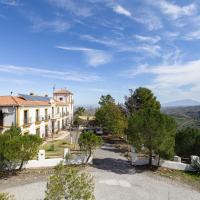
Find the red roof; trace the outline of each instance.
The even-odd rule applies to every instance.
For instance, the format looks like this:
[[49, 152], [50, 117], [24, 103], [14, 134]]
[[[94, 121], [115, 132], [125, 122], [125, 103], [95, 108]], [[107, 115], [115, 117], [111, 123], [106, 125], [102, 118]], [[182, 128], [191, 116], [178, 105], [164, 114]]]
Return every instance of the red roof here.
[[46, 106], [50, 105], [50, 103], [46, 101], [32, 101], [26, 100], [20, 97], [14, 96], [0, 96], [0, 104], [1, 108], [3, 106]]
[[56, 94], [74, 94], [69, 91], [70, 90], [63, 89], [59, 90], [58, 90], [53, 93]]

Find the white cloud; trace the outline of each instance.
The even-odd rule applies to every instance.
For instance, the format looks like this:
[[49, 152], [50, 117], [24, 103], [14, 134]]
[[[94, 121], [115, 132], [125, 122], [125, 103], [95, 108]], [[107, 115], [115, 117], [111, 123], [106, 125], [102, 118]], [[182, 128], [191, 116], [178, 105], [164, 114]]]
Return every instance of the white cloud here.
[[129, 11], [125, 8], [120, 5], [116, 5], [113, 7], [113, 11], [118, 14], [124, 15], [128, 17], [130, 17], [132, 15], [130, 11]]
[[164, 14], [168, 15], [174, 19], [176, 19], [185, 16], [191, 16], [195, 14], [196, 14], [197, 8], [196, 4], [192, 3], [188, 5], [184, 6], [180, 6], [174, 3], [165, 0], [153, 1], [155, 0], [150, 0], [151, 4], [158, 7]]
[[121, 47], [120, 51], [124, 52], [128, 51], [126, 52], [137, 52], [145, 54], [145, 56], [160, 56], [160, 51], [161, 49], [159, 45], [151, 45], [147, 44], [143, 44], [141, 45], [129, 46], [125, 46]]
[[[154, 77], [147, 86], [155, 90], [157, 94], [159, 94], [163, 99], [168, 100], [172, 100], [175, 98], [196, 98], [194, 99], [200, 98], [200, 86], [199, 88], [200, 82], [200, 60], [194, 60], [196, 61], [191, 61], [184, 64], [164, 65], [158, 66], [154, 66], [142, 65], [135, 69], [128, 70], [123, 72], [122, 75], [126, 77], [132, 78], [136, 77], [135, 76], [147, 74], [155, 76]], [[171, 94], [171, 99], [170, 97]]]
[[102, 65], [108, 63], [112, 60], [112, 56], [109, 53], [102, 50], [95, 49], [82, 47], [76, 47], [60, 46], [55, 47], [57, 48], [69, 51], [78, 51], [82, 52], [86, 55], [88, 64], [91, 66], [96, 67], [100, 65]]
[[159, 45], [153, 44], [160, 40], [160, 38], [159, 36], [151, 37], [147, 37], [136, 35], [137, 39], [144, 42], [144, 41], [148, 41], [148, 43], [140, 44], [139, 45], [134, 42], [132, 37], [128, 38], [127, 37], [115, 38], [115, 39], [107, 37], [101, 38], [94, 37], [90, 35], [83, 35], [85, 36], [81, 36], [81, 38], [89, 41], [97, 43], [102, 44], [109, 47], [113, 49], [113, 51], [120, 52], [136, 52], [145, 53], [145, 56], [158, 56], [160, 55], [160, 51], [161, 49]]
[[48, 20], [48, 21], [35, 16], [31, 16], [30, 19], [32, 23], [32, 31], [39, 32], [41, 31], [48, 30], [55, 32], [64, 32], [70, 28], [70, 24], [69, 23], [65, 21], [60, 19], [56, 19], [52, 21]]
[[88, 62], [89, 64], [90, 65], [94, 67], [105, 64], [110, 62], [112, 58], [111, 55], [103, 51], [95, 50], [93, 51], [89, 51], [87, 54], [87, 56], [89, 60]]
[[9, 6], [17, 6], [18, 4], [18, 0], [0, 0], [0, 4], [3, 4]]
[[74, 71], [70, 70], [68, 71], [64, 71], [58, 70], [60, 71], [44, 69], [40, 68], [26, 67], [22, 66], [8, 65], [0, 65], [0, 72], [8, 73], [18, 75], [28, 75], [40, 77], [46, 77], [51, 79], [55, 79], [67, 81], [75, 81], [84, 82], [97, 81], [102, 79], [97, 75], [93, 74], [89, 74], [81, 71]]
[[134, 14], [133, 19], [137, 22], [146, 26], [147, 29], [151, 31], [161, 29], [163, 26], [161, 19], [151, 10], [147, 9], [142, 8], [144, 9], [141, 9]]
[[200, 30], [196, 30], [196, 31], [191, 32], [187, 34], [184, 36], [183, 35], [183, 39], [188, 40], [188, 41], [191, 40], [199, 40], [200, 38]]
[[80, 1], [78, 5], [76, 4], [74, 0], [46, 0], [49, 2], [54, 6], [58, 7], [77, 16], [86, 17], [88, 17], [92, 15], [92, 11], [91, 8], [86, 5], [84, 5], [84, 2]]
[[102, 44], [106, 46], [112, 47], [116, 47], [120, 45], [119, 41], [117, 41], [111, 38], [106, 37], [100, 38], [95, 37], [90, 35], [81, 35], [81, 39], [87, 40], [88, 41], [97, 43]]
[[154, 36], [152, 37], [139, 35], [135, 35], [135, 38], [140, 41], [142, 42], [146, 42], [154, 44], [160, 41], [160, 36]]

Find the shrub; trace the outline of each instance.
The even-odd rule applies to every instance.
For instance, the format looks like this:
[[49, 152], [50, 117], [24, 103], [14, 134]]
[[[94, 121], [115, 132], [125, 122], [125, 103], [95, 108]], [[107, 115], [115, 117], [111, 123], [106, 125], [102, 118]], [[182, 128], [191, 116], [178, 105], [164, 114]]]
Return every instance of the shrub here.
[[61, 162], [56, 168], [53, 175], [49, 177], [49, 179], [47, 183], [47, 187], [45, 193], [45, 200], [58, 200], [62, 199], [79, 200], [95, 200], [94, 193], [93, 195], [94, 190], [94, 186], [93, 177], [85, 172], [81, 172], [77, 169], [79, 168], [71, 167], [64, 167], [62, 163]]
[[0, 200], [15, 200], [14, 196], [9, 194], [10, 193], [0, 193]]
[[54, 144], [50, 144], [48, 150], [46, 151], [55, 151], [55, 145]]
[[200, 131], [197, 129], [188, 127], [188, 128], [181, 130], [178, 131], [176, 135], [175, 150], [176, 154], [182, 157], [189, 157], [192, 155], [200, 156]]
[[19, 169], [21, 170], [23, 166], [24, 162], [25, 162], [33, 158], [37, 153], [39, 149], [39, 147], [42, 143], [42, 139], [39, 136], [35, 135], [21, 135], [21, 131], [20, 129], [13, 126], [8, 130], [3, 133], [5, 134], [0, 134], [0, 170], [4, 170], [6, 169], [11, 170], [16, 169], [19, 165]]
[[89, 131], [88, 132], [84, 132], [79, 138], [78, 142], [81, 150], [85, 151], [85, 152], [88, 156], [87, 161], [86, 159], [86, 163], [88, 162], [92, 154], [92, 151], [96, 149], [99, 145], [100, 147], [102, 143], [102, 138]]

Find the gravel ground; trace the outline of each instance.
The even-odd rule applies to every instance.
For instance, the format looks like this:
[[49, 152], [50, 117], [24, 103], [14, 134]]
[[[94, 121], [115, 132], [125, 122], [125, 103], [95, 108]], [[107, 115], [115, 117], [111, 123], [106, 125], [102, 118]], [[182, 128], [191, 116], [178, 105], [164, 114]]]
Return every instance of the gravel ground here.
[[[96, 151], [94, 158], [94, 166], [86, 169], [94, 175], [95, 183], [95, 192], [96, 200], [184, 200], [182, 199], [191, 200], [200, 200], [200, 193], [189, 186], [176, 182], [166, 178], [155, 175], [149, 172], [138, 171], [131, 167], [125, 158], [121, 156], [118, 150], [107, 144], [107, 145]], [[46, 181], [40, 181], [33, 183], [29, 184], [21, 185], [16, 186], [2, 189], [5, 192], [9, 192], [15, 195], [17, 200], [37, 200], [44, 199], [44, 193], [46, 185]], [[1, 191], [1, 184], [0, 189]]]

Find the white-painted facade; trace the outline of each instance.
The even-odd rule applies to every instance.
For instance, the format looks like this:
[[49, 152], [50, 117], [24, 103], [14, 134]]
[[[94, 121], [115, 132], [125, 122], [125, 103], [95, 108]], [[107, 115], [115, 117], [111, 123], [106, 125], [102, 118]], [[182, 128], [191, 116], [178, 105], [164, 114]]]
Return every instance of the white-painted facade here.
[[30, 105], [27, 100], [22, 100], [26, 102], [10, 107], [1, 107], [0, 111], [1, 117], [0, 121], [2, 125], [1, 127], [1, 131], [4, 131], [12, 125], [15, 125], [20, 128], [23, 134], [38, 134], [42, 137], [46, 137], [61, 130], [65, 128], [71, 124], [73, 119], [73, 94], [68, 91], [64, 90], [60, 90], [63, 94], [56, 94], [58, 93], [53, 94], [53, 98], [52, 98], [45, 102], [31, 101]]

